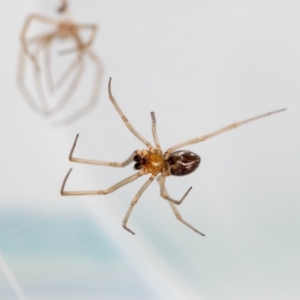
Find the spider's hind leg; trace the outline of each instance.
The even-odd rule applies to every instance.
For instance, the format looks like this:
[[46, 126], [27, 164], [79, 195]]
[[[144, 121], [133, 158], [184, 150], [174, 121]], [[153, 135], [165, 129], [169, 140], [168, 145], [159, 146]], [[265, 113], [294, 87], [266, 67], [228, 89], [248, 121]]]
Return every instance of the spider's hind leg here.
[[176, 207], [173, 203], [169, 201], [169, 203], [177, 219], [185, 225], [196, 232], [197, 233], [203, 236], [206, 236], [201, 232], [199, 231], [184, 220], [183, 221], [182, 217]]
[[184, 195], [181, 199], [180, 201], [173, 200], [169, 195], [166, 188], [165, 187], [165, 177], [161, 176], [160, 175], [157, 179], [158, 182], [160, 186], [160, 190], [161, 196], [167, 200], [168, 200], [169, 203], [177, 219], [185, 225], [196, 232], [197, 233], [203, 236], [206, 236], [201, 232], [199, 231], [184, 220], [183, 219], [175, 205], [176, 203], [177, 205], [181, 203], [187, 195], [191, 189], [191, 186], [189, 189]]
[[160, 175], [157, 179], [157, 181], [160, 186], [160, 193], [161, 197], [177, 205], [180, 205], [189, 193], [191, 191], [192, 187], [190, 187], [187, 191], [182, 197], [180, 200], [175, 200], [169, 196], [169, 195], [165, 186], [165, 176]]

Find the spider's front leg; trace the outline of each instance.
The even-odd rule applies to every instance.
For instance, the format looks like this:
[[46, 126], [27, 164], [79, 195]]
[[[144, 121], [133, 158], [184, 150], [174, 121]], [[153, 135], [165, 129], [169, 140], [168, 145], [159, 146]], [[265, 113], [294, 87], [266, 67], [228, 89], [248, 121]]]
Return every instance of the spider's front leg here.
[[[127, 127], [141, 142], [145, 144], [150, 151], [153, 151], [154, 149], [152, 145], [139, 133], [137, 131], [128, 120], [123, 113], [112, 94], [111, 89], [111, 83], [112, 77], [111, 79], [110, 77], [108, 86], [109, 98], [120, 116]], [[154, 118], [153, 121], [154, 123]]]
[[136, 155], [136, 151], [135, 151], [131, 154], [129, 158], [122, 162], [121, 163], [117, 162], [110, 162], [94, 160], [77, 158], [73, 157], [73, 153], [75, 149], [79, 135], [80, 134], [77, 134], [74, 142], [69, 155], [69, 160], [73, 162], [83, 163], [90, 164], [107, 166], [116, 167], [124, 167], [126, 166], [133, 161], [134, 156]]
[[135, 180], [141, 176], [145, 174], [143, 173], [145, 172], [141, 171], [121, 181], [107, 189], [102, 190], [82, 191], [65, 191], [65, 185], [70, 174], [72, 170], [72, 168], [71, 168], [63, 181], [60, 192], [62, 196], [74, 196], [93, 195], [103, 195], [108, 194], [113, 192], [119, 188]]
[[[136, 179], [145, 174], [143, 170], [142, 170], [135, 174], [125, 179], [120, 182], [109, 188], [104, 190], [86, 191], [65, 191], [64, 189], [68, 178], [72, 170], [72, 168], [71, 168], [65, 177], [62, 184], [61, 191], [61, 195], [65, 196], [80, 195], [99, 195], [111, 193], [117, 189]], [[76, 158], [73, 157], [73, 153], [78, 139], [79, 134], [77, 134], [71, 150], [69, 156], [69, 160], [74, 162], [85, 163], [89, 164], [102, 165], [116, 167], [123, 167], [127, 165], [132, 161], [134, 156], [136, 155], [136, 151], [133, 152], [133, 153], [128, 159], [121, 163], [110, 162], [106, 162], [91, 160]]]
[[[26, 20], [22, 29], [20, 39], [21, 37], [21, 42], [24, 53], [30, 57], [35, 65], [35, 66], [38, 70], [39, 67], [36, 60], [35, 55], [29, 51], [29, 46], [31, 42], [31, 40], [27, 40], [27, 33], [32, 22], [35, 20], [39, 21], [43, 23], [49, 23], [47, 24], [57, 25], [57, 22], [49, 18], [35, 14], [33, 14], [28, 16]], [[39, 40], [45, 39], [49, 34], [47, 34], [40, 36], [36, 37], [33, 41], [36, 39]]]

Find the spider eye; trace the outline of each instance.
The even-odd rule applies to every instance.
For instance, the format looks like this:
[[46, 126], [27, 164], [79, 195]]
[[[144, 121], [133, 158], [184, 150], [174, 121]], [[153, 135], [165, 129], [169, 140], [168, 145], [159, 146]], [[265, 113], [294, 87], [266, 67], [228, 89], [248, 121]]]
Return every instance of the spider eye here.
[[134, 165], [134, 169], [138, 170], [142, 168], [143, 167], [142, 163], [138, 162]]
[[134, 161], [139, 162], [142, 158], [142, 156], [138, 154], [134, 156], [133, 159]]

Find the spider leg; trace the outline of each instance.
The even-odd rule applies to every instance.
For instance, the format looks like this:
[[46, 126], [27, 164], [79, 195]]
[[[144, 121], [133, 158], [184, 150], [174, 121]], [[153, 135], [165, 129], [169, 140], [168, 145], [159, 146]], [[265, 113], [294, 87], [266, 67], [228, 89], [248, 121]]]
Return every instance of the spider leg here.
[[[45, 98], [40, 77], [40, 68], [38, 62], [38, 55], [41, 50], [49, 44], [54, 36], [53, 32], [52, 34], [43, 35], [38, 37], [33, 40], [27, 43], [30, 44], [37, 43], [37, 47], [36, 53], [30, 53], [29, 55], [21, 48], [20, 54], [20, 58], [18, 70], [18, 74], [17, 83], [20, 91], [29, 105], [35, 112], [44, 117], [48, 110], [49, 110], [49, 106]], [[36, 102], [27, 88], [24, 83], [24, 77], [26, 66], [26, 57], [29, 56], [30, 61], [32, 61], [34, 65], [34, 78], [39, 100], [40, 102], [40, 106], [37, 105]]]
[[31, 94], [24, 83], [24, 76], [26, 64], [26, 57], [24, 52], [21, 48], [19, 55], [18, 71], [17, 80], [17, 85], [20, 91], [27, 103], [34, 112], [43, 117], [44, 117], [44, 113], [43, 111], [33, 98]]
[[107, 189], [102, 190], [86, 191], [65, 191], [64, 189], [68, 178], [72, 170], [72, 168], [71, 168], [64, 179], [61, 188], [60, 192], [62, 196], [73, 196], [92, 195], [102, 195], [114, 192], [117, 189], [135, 180], [144, 174], [143, 170], [119, 182], [111, 187]]
[[46, 49], [44, 57], [45, 61], [45, 75], [47, 87], [50, 93], [54, 94], [54, 88], [52, 74], [50, 66], [51, 65], [50, 50], [51, 45], [49, 45]]
[[56, 31], [49, 31], [48, 33], [44, 33], [34, 36], [30, 37], [25, 39], [25, 42], [27, 46], [28, 47], [33, 44], [37, 42], [39, 42], [43, 40], [47, 39], [47, 37], [52, 36], [50, 35], [54, 36], [56, 35]]
[[158, 138], [156, 128], [156, 122], [155, 113], [153, 112], [151, 112], [152, 128], [152, 132], [154, 140], [156, 147], [156, 149], [161, 151], [160, 144], [158, 140]]
[[143, 143], [148, 147], [150, 151], [153, 149], [152, 145], [140, 134], [136, 131], [134, 127], [130, 124], [128, 120], [123, 113], [118, 105], [111, 92], [111, 77], [109, 80], [108, 90], [109, 92], [109, 98], [117, 111], [121, 117], [128, 129]]
[[[68, 102], [69, 101], [76, 90], [76, 88], [81, 79], [84, 69], [83, 58], [80, 53], [79, 53], [72, 63], [71, 63], [54, 85], [52, 85], [52, 79], [50, 79], [51, 83], [52, 91], [58, 90], [64, 83], [73, 73], [72, 71], [75, 69], [75, 74], [63, 96], [57, 104], [57, 105], [52, 108], [51, 113], [53, 115], [59, 112]], [[50, 68], [48, 67], [49, 72], [45, 72], [50, 74]]]
[[188, 145], [204, 141], [217, 135], [225, 132], [247, 123], [250, 122], [254, 121], [258, 119], [266, 117], [273, 114], [281, 112], [287, 110], [285, 109], [286, 108], [270, 112], [260, 115], [238, 122], [232, 124], [224, 127], [207, 135], [206, 135], [189, 140], [175, 145], [168, 149], [164, 154], [164, 159], [167, 159], [171, 153], [175, 150], [183, 147]]
[[[43, 34], [39, 35], [23, 41], [26, 45], [27, 47], [27, 53], [24, 49], [24, 46], [23, 49], [24, 53], [31, 59], [37, 71], [40, 71], [40, 66], [37, 58], [41, 50], [49, 45], [52, 40], [56, 35], [56, 32], [49, 32], [51, 33]], [[29, 47], [33, 45], [36, 44], [39, 46], [36, 50], [34, 53], [34, 51], [30, 51], [29, 48]]]
[[199, 231], [188, 223], [182, 219], [182, 217], [176, 207], [172, 202], [169, 202], [170, 205], [177, 219], [185, 225], [196, 232], [197, 233], [203, 236], [206, 236], [201, 232]]
[[140, 189], [132, 201], [128, 210], [126, 214], [122, 224], [123, 228], [130, 232], [130, 233], [135, 234], [134, 232], [129, 229], [126, 225], [132, 211], [134, 206], [135, 205], [142, 194], [144, 192], [154, 179], [155, 177], [156, 176], [152, 175], [151, 176]]
[[61, 120], [58, 120], [54, 122], [53, 123], [54, 126], [59, 126], [65, 124], [69, 124], [73, 122], [79, 118], [83, 115], [89, 112], [97, 103], [98, 97], [99, 99], [99, 94], [101, 83], [102, 76], [103, 72], [103, 68], [100, 60], [97, 56], [92, 50], [89, 50], [85, 52], [90, 58], [94, 64], [96, 69], [95, 77], [91, 95], [89, 101], [82, 107], [66, 118]]
[[166, 177], [160, 175], [157, 179], [158, 182], [160, 186], [160, 193], [161, 197], [162, 197], [167, 200], [177, 205], [180, 205], [189, 193], [192, 188], [191, 186], [187, 191], [182, 197], [179, 201], [177, 200], [172, 199], [169, 195], [165, 186], [165, 181]]
[[73, 162], [76, 162], [90, 164], [107, 166], [116, 167], [124, 167], [126, 166], [133, 161], [133, 157], [136, 155], [136, 151], [134, 151], [128, 159], [123, 162], [120, 163], [116, 162], [108, 162], [100, 161], [85, 159], [77, 158], [73, 157], [73, 153], [79, 136], [79, 134], [77, 134], [71, 150], [69, 156], [69, 160]]
[[87, 48], [89, 48], [92, 44], [93, 43], [96, 36], [97, 32], [98, 29], [96, 25], [92, 24], [85, 24], [83, 25], [77, 25], [78, 28], [83, 29], [90, 29], [91, 33], [90, 37], [89, 37], [87, 42], [85, 44], [84, 42], [84, 47]]
[[[38, 96], [44, 115], [48, 115], [51, 109], [50, 110], [50, 106], [47, 100], [43, 86], [41, 74], [39, 66], [38, 68], [35, 68], [34, 73], [35, 84]], [[42, 45], [42, 46], [37, 53], [37, 56], [39, 53], [41, 49], [42, 51], [42, 48], [46, 47], [50, 44], [49, 43], [48, 41], [47, 44]], [[36, 60], [36, 64], [38, 61], [36, 58], [38, 57], [34, 56]]]
[[[25, 21], [24, 25], [22, 29], [20, 37], [22, 46], [25, 53], [27, 55], [32, 59], [34, 63], [36, 63], [35, 59], [32, 54], [29, 50], [28, 48], [29, 44], [26, 38], [26, 35], [30, 25], [32, 22], [32, 21], [36, 20], [42, 22], [54, 25], [58, 24], [57, 23], [57, 21], [55, 21], [49, 18], [35, 14], [31, 14], [33, 15], [29, 15]], [[38, 67], [37, 63], [35, 66]]]
[[74, 60], [65, 71], [57, 81], [55, 82], [54, 87], [55, 90], [58, 90], [64, 83], [69, 77], [73, 70], [74, 69], [79, 66], [78, 65], [80, 60], [80, 58], [79, 56], [74, 59]]
[[82, 57], [79, 56], [77, 63], [77, 70], [67, 89], [62, 97], [55, 107], [54, 106], [51, 112], [51, 114], [54, 114], [60, 111], [68, 102], [69, 101], [76, 90], [76, 88], [82, 77], [83, 72], [84, 70], [84, 66], [83, 62]]
[[[81, 78], [84, 66], [82, 63], [82, 56], [78, 55], [76, 59], [75, 63], [71, 64], [71, 68], [68, 68], [67, 72], [63, 76], [65, 77], [60, 79], [66, 80], [71, 73], [72, 70], [75, 66], [78, 69], [68, 88], [64, 94], [61, 100], [51, 110], [47, 100], [43, 86], [40, 70], [39, 66], [35, 68], [35, 83], [40, 102], [45, 114], [48, 116], [52, 115], [56, 113], [64, 107], [70, 99], [75, 91], [77, 85]], [[56, 36], [52, 33], [45, 36], [40, 36], [39, 40], [35, 39], [30, 41], [30, 42], [34, 41], [35, 42], [39, 41], [41, 46], [37, 49], [36, 53], [32, 53], [32, 56], [37, 66], [38, 64], [38, 54], [46, 47], [45, 56], [45, 75], [46, 81], [48, 88], [53, 91], [54, 88], [52, 82], [52, 78], [50, 66], [50, 56], [49, 49], [52, 39]], [[62, 83], [62, 81], [59, 82]]]
[[55, 33], [51, 33], [49, 34], [41, 37], [40, 40], [35, 41], [39, 42], [39, 46], [36, 50], [36, 53], [32, 53], [32, 57], [34, 58], [34, 62], [32, 63], [36, 64], [34, 71], [34, 76], [36, 88], [38, 96], [44, 115], [48, 116], [51, 109], [50, 108], [44, 89], [42, 81], [42, 77], [41, 70], [38, 63], [39, 59], [38, 60], [39, 55], [43, 49], [46, 49], [46, 52], [52, 41], [55, 36]]

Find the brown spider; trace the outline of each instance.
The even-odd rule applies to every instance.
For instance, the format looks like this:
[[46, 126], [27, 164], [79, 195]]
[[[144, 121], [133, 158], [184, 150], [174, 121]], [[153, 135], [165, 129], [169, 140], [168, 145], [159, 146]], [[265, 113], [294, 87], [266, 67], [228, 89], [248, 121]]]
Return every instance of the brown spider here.
[[[77, 110], [67, 117], [64, 121], [71, 122], [89, 111], [96, 103], [98, 96], [100, 84], [100, 79], [102, 71], [101, 64], [96, 54], [90, 48], [95, 38], [97, 30], [97, 26], [92, 24], [78, 24], [70, 19], [67, 0], [62, 0], [62, 4], [57, 12], [65, 14], [62, 19], [56, 20], [36, 14], [29, 15], [26, 20], [21, 32], [21, 44], [20, 61], [18, 75], [18, 85], [21, 92], [28, 104], [35, 112], [44, 117], [52, 117], [61, 111], [69, 101], [73, 95], [82, 77], [85, 64], [85, 57], [90, 59], [96, 70], [92, 93], [88, 102], [82, 107]], [[66, 55], [71, 53], [75, 53], [75, 57], [54, 84], [50, 66], [50, 54], [54, 41], [73, 41], [75, 46], [73, 48], [61, 51], [60, 54]], [[37, 101], [25, 85], [25, 78], [26, 57], [32, 63], [33, 67], [35, 85]], [[52, 29], [46, 33], [39, 34], [33, 37], [28, 38], [27, 35], [33, 21], [38, 21], [45, 25], [49, 25]], [[62, 94], [56, 105], [50, 106], [47, 100], [47, 95], [45, 85], [52, 94], [60, 89], [64, 87]], [[88, 30], [90, 33], [87, 41], [83, 41], [80, 35], [82, 30]], [[45, 70], [43, 71], [41, 64], [42, 57], [44, 61]]]
[[190, 187], [180, 200], [175, 200], [170, 197], [165, 186], [165, 181], [166, 177], [171, 175], [178, 176], [183, 176], [191, 173], [197, 169], [200, 163], [200, 157], [196, 154], [187, 150], [176, 150], [188, 145], [204, 141], [207, 139], [249, 122], [286, 110], [282, 109], [257, 116], [243, 121], [237, 122], [222, 128], [207, 135], [189, 140], [175, 145], [170, 148], [164, 153], [161, 150], [156, 131], [156, 121], [154, 112], [151, 112], [152, 124], [152, 132], [155, 144], [155, 148], [139, 133], [135, 129], [129, 122], [114, 99], [111, 92], [111, 77], [108, 86], [109, 98], [127, 127], [140, 141], [146, 145], [148, 149], [138, 150], [134, 151], [128, 159], [121, 163], [113, 162], [105, 162], [72, 157], [76, 144], [79, 135], [77, 134], [69, 156], [69, 160], [75, 162], [116, 167], [124, 167], [135, 160], [134, 168], [140, 171], [107, 189], [91, 191], [64, 191], [66, 182], [72, 170], [72, 167], [67, 174], [62, 184], [61, 191], [61, 195], [66, 196], [91, 195], [101, 195], [111, 193], [117, 189], [131, 182], [144, 175], [151, 174], [150, 178], [145, 182], [132, 201], [130, 206], [123, 221], [123, 227], [130, 232], [134, 234], [126, 225], [133, 208], [142, 194], [151, 183], [157, 175], [157, 180], [160, 186], [160, 195], [168, 201], [177, 219], [200, 235], [205, 235], [183, 220], [175, 205], [181, 204], [188, 194], [192, 187]]

